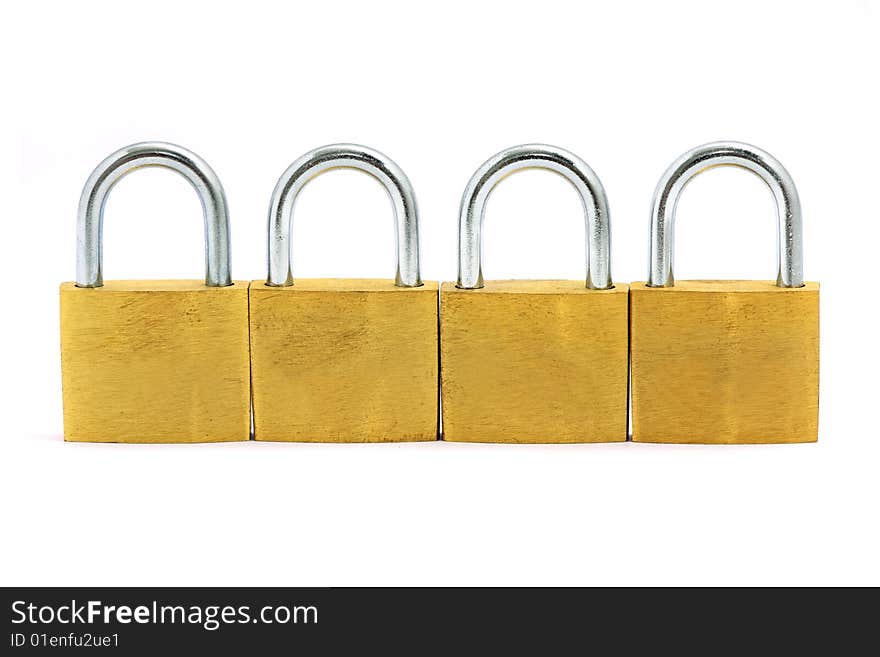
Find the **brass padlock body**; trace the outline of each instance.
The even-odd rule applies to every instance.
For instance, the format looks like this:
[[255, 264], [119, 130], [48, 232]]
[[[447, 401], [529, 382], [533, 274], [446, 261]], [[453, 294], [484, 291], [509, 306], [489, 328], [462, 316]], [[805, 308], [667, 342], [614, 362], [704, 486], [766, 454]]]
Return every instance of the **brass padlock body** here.
[[268, 287], [263, 280], [250, 283], [250, 316], [255, 440], [265, 441], [356, 442], [430, 441], [438, 439], [438, 283], [426, 281], [421, 287], [399, 287], [389, 280], [363, 279], [297, 279], [292, 287]]
[[628, 349], [628, 285], [619, 285], [607, 290], [589, 290], [582, 281], [508, 281], [488, 281], [482, 289], [461, 290], [451, 283], [441, 285], [441, 380], [444, 440], [464, 442], [541, 443], [613, 442], [627, 439]]
[[640, 442], [673, 443], [782, 443], [815, 442], [818, 434], [819, 347], [819, 285], [811, 282], [796, 288], [779, 287], [772, 281], [676, 281], [674, 287], [647, 287], [644, 282], [632, 283], [630, 294], [633, 441]]
[[224, 287], [209, 287], [197, 280], [167, 280], [163, 281], [106, 281], [102, 287], [80, 288], [65, 282], [60, 289], [62, 372], [65, 439], [69, 441], [147, 443], [247, 441], [250, 436], [250, 397], [247, 281]]

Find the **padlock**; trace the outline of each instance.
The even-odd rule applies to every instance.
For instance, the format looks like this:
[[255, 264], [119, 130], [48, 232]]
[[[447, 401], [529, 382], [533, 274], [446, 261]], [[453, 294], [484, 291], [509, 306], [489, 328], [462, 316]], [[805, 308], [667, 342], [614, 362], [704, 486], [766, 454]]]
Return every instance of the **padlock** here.
[[[112, 442], [184, 442], [247, 441], [250, 436], [250, 402], [247, 282], [230, 280], [228, 210], [223, 188], [214, 171], [198, 155], [176, 145], [158, 142], [133, 144], [112, 154], [95, 169], [84, 187], [79, 206], [77, 230], [77, 282], [61, 284], [60, 301], [64, 434], [67, 441]], [[102, 281], [102, 231], [104, 203], [115, 184], [133, 170], [153, 165], [178, 171], [196, 190], [203, 206], [206, 236], [206, 280]]]
[[[444, 440], [468, 442], [543, 443], [606, 442], [627, 440], [628, 350], [628, 285], [613, 285], [610, 270], [610, 230], [607, 197], [599, 179], [584, 161], [564, 149], [543, 145], [521, 145], [500, 152], [478, 168], [465, 189], [459, 215], [459, 271], [457, 284], [444, 283], [441, 288], [441, 381]], [[492, 189], [506, 176], [526, 168], [546, 169], [561, 175], [576, 188], [585, 209], [587, 232], [586, 286], [583, 281], [552, 280], [500, 280], [483, 282], [481, 266], [481, 233], [485, 206]]]
[[[673, 443], [779, 443], [812, 442], [818, 439], [819, 347], [819, 284], [803, 282], [801, 204], [791, 176], [773, 156], [753, 146], [734, 142], [716, 142], [686, 152], [670, 166], [657, 185], [652, 208], [649, 280], [631, 284], [631, 340], [633, 441]], [[768, 186], [776, 199], [778, 219], [778, 272], [776, 281], [712, 280], [673, 281], [673, 244], [675, 211], [680, 194], [691, 179], [702, 171], [721, 165], [738, 166], [758, 175]]]
[[[310, 151], [295, 161], [279, 179], [271, 198], [268, 232], [268, 280], [250, 283], [250, 313], [255, 440], [268, 441], [350, 442], [434, 441], [438, 436], [438, 283], [420, 281], [418, 215], [415, 195], [406, 174], [389, 157], [369, 148], [348, 144], [334, 144]], [[297, 195], [310, 180], [327, 171], [342, 168], [365, 172], [383, 184], [393, 204], [398, 256], [396, 279], [292, 279], [290, 232]]]

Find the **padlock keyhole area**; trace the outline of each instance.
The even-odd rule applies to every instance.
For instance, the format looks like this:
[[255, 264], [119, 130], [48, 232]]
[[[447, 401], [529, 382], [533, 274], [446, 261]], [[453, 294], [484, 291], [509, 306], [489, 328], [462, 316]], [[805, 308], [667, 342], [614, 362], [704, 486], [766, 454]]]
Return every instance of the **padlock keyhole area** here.
[[120, 180], [107, 197], [103, 226], [103, 270], [105, 279], [190, 279], [203, 280], [205, 275], [205, 234], [203, 212], [198, 196], [188, 182], [175, 172], [158, 168], [146, 168]]
[[294, 280], [298, 278], [376, 278], [393, 280], [395, 276], [396, 248], [396, 230], [392, 205], [387, 194], [379, 182], [359, 171], [341, 169], [327, 172], [311, 180], [297, 198], [291, 230], [291, 257]]
[[675, 222], [674, 276], [676, 280], [712, 279], [777, 280], [777, 218], [775, 200], [768, 187], [750, 172], [732, 167], [718, 167], [701, 174], [689, 182], [678, 203]]
[[494, 190], [486, 206], [482, 235], [482, 266], [484, 279], [559, 279], [580, 280], [585, 278], [586, 256], [586, 233], [584, 211], [576, 190], [562, 177], [552, 172], [537, 170], [518, 171], [500, 182]]

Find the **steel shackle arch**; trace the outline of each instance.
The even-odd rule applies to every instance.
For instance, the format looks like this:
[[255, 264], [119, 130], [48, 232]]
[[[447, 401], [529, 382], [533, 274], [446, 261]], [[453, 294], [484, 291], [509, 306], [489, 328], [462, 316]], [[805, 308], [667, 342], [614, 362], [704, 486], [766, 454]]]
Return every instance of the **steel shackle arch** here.
[[608, 201], [603, 186], [594, 171], [581, 159], [567, 150], [543, 144], [526, 144], [505, 149], [488, 160], [476, 171], [467, 184], [461, 202], [459, 218], [459, 263], [457, 287], [464, 289], [478, 289], [484, 286], [481, 264], [481, 235], [486, 203], [492, 191], [502, 179], [518, 171], [537, 168], [551, 171], [564, 177], [577, 191], [584, 208], [586, 223], [586, 288], [603, 290], [613, 287], [610, 270], [610, 233]]
[[418, 287], [422, 285], [419, 264], [418, 212], [414, 191], [408, 177], [396, 163], [382, 153], [367, 147], [353, 144], [332, 144], [309, 151], [292, 163], [279, 179], [272, 194], [268, 222], [268, 286], [293, 286], [290, 234], [296, 200], [303, 188], [314, 178], [333, 169], [354, 169], [368, 174], [382, 184], [392, 203], [396, 225], [397, 261], [395, 285], [399, 287]]
[[202, 204], [205, 225], [206, 285], [213, 287], [231, 286], [229, 220], [227, 203], [222, 185], [212, 168], [196, 154], [180, 146], [163, 142], [142, 142], [125, 147], [113, 153], [98, 165], [86, 182], [79, 202], [77, 226], [77, 287], [93, 288], [103, 286], [103, 218], [106, 201], [111, 189], [126, 175], [138, 169], [153, 166], [171, 169], [184, 177], [196, 191]]
[[674, 227], [676, 207], [680, 196], [687, 184], [699, 173], [718, 166], [736, 166], [752, 172], [763, 180], [774, 196], [777, 208], [777, 287], [803, 287], [802, 218], [800, 202], [794, 182], [782, 164], [767, 152], [747, 144], [729, 141], [708, 143], [687, 151], [670, 165], [658, 183], [652, 203], [649, 269], [647, 285], [651, 287], [673, 287]]

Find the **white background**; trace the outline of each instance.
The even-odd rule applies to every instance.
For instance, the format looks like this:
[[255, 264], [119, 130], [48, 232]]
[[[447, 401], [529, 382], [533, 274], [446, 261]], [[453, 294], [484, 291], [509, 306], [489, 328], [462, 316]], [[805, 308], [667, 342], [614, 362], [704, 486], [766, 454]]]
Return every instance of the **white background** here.
[[[0, 330], [0, 583], [26, 585], [709, 584], [880, 584], [877, 296], [878, 208], [880, 9], [875, 2], [748, 2], [726, 3], [402, 2], [262, 3], [241, 3], [14, 3], [0, 17], [0, 213], [3, 291]], [[65, 444], [62, 439], [57, 285], [74, 277], [75, 217], [80, 189], [94, 166], [117, 147], [149, 138], [177, 142], [205, 157], [225, 184], [232, 214], [233, 276], [240, 279], [264, 278], [266, 214], [273, 183], [291, 161], [309, 148], [341, 140], [370, 145], [389, 155], [408, 173], [420, 201], [423, 278], [455, 280], [457, 208], [466, 180], [480, 163], [505, 146], [536, 141], [567, 147], [591, 163], [610, 195], [615, 281], [645, 279], [649, 209], [655, 183], [671, 160], [690, 147], [722, 138], [752, 142], [779, 157], [798, 184], [804, 210], [805, 276], [822, 284], [820, 442], [815, 445], [751, 447], [603, 446], [342, 445], [250, 444], [167, 446]], [[689, 186], [678, 211], [676, 278], [774, 278], [776, 215], [767, 188], [747, 172], [725, 168], [708, 172]], [[199, 202], [185, 181], [169, 171], [147, 170], [123, 180], [109, 198], [105, 226], [106, 278], [201, 278], [203, 239]], [[578, 198], [560, 177], [532, 171], [516, 175], [498, 187], [487, 209], [484, 271], [487, 278], [582, 278], [584, 226]], [[393, 276], [391, 207], [369, 176], [338, 171], [315, 180], [300, 197], [293, 231], [296, 276]]]

